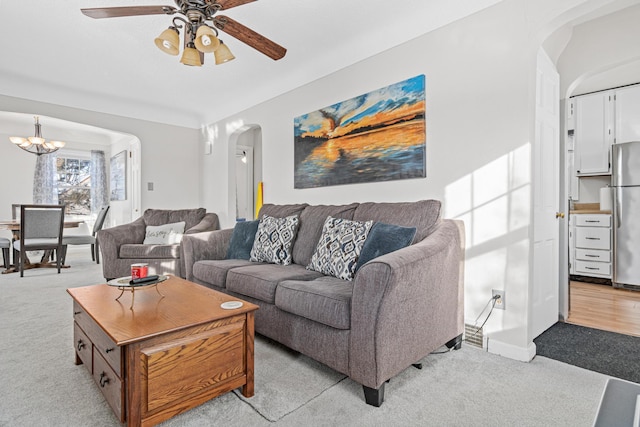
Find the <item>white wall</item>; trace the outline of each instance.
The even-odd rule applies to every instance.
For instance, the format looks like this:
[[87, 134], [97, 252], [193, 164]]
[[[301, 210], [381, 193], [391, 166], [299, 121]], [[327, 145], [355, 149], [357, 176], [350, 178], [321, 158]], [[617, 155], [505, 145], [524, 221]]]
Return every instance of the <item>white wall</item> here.
[[[198, 148], [199, 130], [186, 128], [66, 107], [0, 95], [0, 111], [5, 111], [43, 115], [94, 126], [136, 136], [140, 139], [142, 150], [142, 181], [143, 185], [141, 203], [142, 210], [149, 208], [171, 209], [194, 208], [200, 206], [200, 190]], [[35, 163], [35, 156], [19, 151], [0, 133], [0, 155], [4, 175], [10, 179], [0, 180], [0, 198], [21, 201], [31, 201], [33, 174]], [[154, 182], [154, 191], [147, 191], [147, 182]]]

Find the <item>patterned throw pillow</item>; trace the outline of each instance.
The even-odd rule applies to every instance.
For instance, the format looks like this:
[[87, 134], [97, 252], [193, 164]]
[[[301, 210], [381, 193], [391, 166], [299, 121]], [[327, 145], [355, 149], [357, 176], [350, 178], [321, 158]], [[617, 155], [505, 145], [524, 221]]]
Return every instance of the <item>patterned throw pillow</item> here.
[[274, 218], [265, 214], [259, 223], [256, 235], [250, 255], [250, 261], [272, 263], [284, 265], [289, 265], [292, 261], [292, 249], [299, 223], [299, 219], [297, 215], [289, 216], [285, 218]]
[[322, 233], [310, 263], [306, 268], [312, 270], [346, 280], [353, 280], [356, 264], [363, 246], [374, 221], [365, 222], [329, 217], [325, 221]]

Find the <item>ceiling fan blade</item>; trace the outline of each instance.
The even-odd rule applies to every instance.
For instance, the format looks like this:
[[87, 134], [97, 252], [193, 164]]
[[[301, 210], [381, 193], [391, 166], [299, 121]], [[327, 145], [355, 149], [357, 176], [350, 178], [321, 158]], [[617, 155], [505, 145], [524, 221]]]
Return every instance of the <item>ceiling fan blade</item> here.
[[256, 1], [257, 0], [211, 0], [211, 3], [216, 3], [221, 6], [221, 10], [227, 10], [231, 8], [235, 7], [248, 3]]
[[243, 42], [264, 54], [277, 61], [286, 55], [286, 49], [256, 32], [232, 19], [225, 16], [216, 16], [213, 20], [215, 26], [219, 29]]
[[128, 6], [126, 7], [117, 7], [95, 8], [87, 8], [81, 9], [81, 12], [87, 16], [96, 19], [118, 17], [145, 15], [166, 14], [172, 14], [176, 12], [176, 8], [169, 6]]

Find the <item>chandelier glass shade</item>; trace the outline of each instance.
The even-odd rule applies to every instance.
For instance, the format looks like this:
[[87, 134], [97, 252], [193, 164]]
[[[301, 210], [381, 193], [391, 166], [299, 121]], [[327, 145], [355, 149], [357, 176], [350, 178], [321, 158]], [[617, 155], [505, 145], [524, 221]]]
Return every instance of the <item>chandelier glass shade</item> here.
[[34, 116], [35, 126], [35, 135], [31, 137], [21, 137], [13, 136], [9, 137], [10, 141], [21, 149], [34, 154], [39, 155], [52, 153], [65, 146], [65, 142], [55, 140], [47, 141], [42, 137], [41, 128], [38, 116]]
[[[173, 18], [173, 25], [162, 32], [154, 41], [156, 46], [165, 53], [175, 56], [179, 54], [181, 44], [185, 47], [181, 57], [180, 62], [186, 65], [195, 66], [202, 66], [203, 62], [203, 54], [210, 53], [214, 54], [216, 64], [221, 64], [235, 59], [235, 56], [231, 53], [229, 49], [218, 37], [218, 31], [201, 21], [189, 22], [179, 17]], [[184, 38], [184, 42], [180, 43], [180, 34], [179, 29], [184, 27], [175, 21], [183, 22], [186, 28]]]

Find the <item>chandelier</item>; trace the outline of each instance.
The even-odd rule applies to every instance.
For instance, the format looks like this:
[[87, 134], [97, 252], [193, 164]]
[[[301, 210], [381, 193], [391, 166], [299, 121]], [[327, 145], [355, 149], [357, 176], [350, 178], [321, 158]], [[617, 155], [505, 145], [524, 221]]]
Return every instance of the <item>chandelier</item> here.
[[34, 116], [35, 124], [35, 136], [25, 138], [13, 136], [9, 138], [11, 142], [26, 151], [37, 155], [48, 154], [56, 151], [65, 145], [65, 143], [61, 141], [46, 141], [42, 136], [41, 131], [41, 127], [38, 116]]

